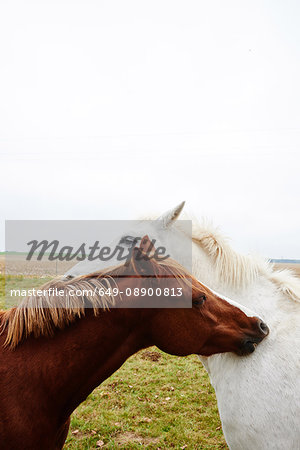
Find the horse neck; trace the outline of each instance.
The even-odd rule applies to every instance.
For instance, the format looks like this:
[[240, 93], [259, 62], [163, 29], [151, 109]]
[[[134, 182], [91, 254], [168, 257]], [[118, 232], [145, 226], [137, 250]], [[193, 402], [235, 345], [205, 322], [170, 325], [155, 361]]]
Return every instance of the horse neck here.
[[[96, 387], [120, 367], [126, 359], [140, 349], [152, 344], [144, 337], [147, 330], [147, 321], [140, 320], [139, 310], [115, 309], [108, 312], [100, 312], [98, 316], [94, 315], [92, 310], [86, 312], [86, 316], [78, 320], [64, 329], [55, 333], [54, 338], [29, 338], [7, 357], [13, 357], [14, 353], [20, 356], [23, 362], [23, 370], [25, 378], [30, 376], [30, 384], [34, 389], [38, 387], [42, 377], [46, 400], [50, 403], [48, 409], [58, 416], [62, 422], [67, 419], [72, 412], [92, 391]], [[142, 322], [144, 324], [143, 328], [138, 324]], [[20, 379], [24, 378], [20, 374]]]

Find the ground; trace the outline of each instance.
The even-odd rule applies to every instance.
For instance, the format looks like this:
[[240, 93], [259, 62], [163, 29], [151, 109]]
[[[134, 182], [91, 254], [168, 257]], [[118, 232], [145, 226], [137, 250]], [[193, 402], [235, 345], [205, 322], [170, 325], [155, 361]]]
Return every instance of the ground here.
[[209, 382], [208, 377], [200, 362], [196, 356], [181, 358], [171, 356], [161, 352], [156, 347], [140, 352], [132, 357], [111, 377], [94, 391], [89, 397], [73, 414], [71, 428], [66, 445], [66, 449], [93, 449], [97, 446], [109, 449], [119, 448], [126, 449], [142, 448], [157, 449], [183, 448], [192, 449], [222, 449], [227, 448], [222, 432], [214, 391]]

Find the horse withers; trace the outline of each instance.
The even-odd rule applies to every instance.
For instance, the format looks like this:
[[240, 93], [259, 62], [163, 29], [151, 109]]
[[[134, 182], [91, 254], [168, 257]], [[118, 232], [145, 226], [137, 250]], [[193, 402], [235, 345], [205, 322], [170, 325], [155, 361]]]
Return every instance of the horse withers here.
[[[0, 371], [1, 375], [0, 420], [0, 433], [1, 449], [6, 450], [21, 448], [25, 450], [59, 449], [63, 447], [68, 431], [71, 413], [96, 387], [118, 369], [128, 357], [143, 348], [154, 345], [166, 352], [181, 356], [197, 353], [208, 355], [224, 352], [234, 352], [239, 355], [246, 355], [252, 352], [268, 333], [266, 325], [250, 311], [220, 297], [199, 282], [174, 260], [159, 261], [148, 258], [137, 258], [143, 251], [142, 243], [140, 248], [135, 248], [129, 265], [118, 266], [101, 272], [67, 281], [53, 281], [41, 288], [49, 294], [27, 298], [17, 307], [0, 313], [1, 334], [0, 339]], [[160, 294], [166, 287], [171, 293], [178, 289], [181, 294], [172, 298], [175, 307], [169, 308], [152, 307], [160, 303]], [[89, 292], [88, 287], [97, 294], [73, 295], [79, 291]], [[147, 303], [149, 307], [139, 307], [142, 294]], [[56, 296], [57, 289], [64, 292], [63, 296]], [[152, 276], [143, 276], [151, 270]], [[190, 298], [191, 307], [185, 307]]]

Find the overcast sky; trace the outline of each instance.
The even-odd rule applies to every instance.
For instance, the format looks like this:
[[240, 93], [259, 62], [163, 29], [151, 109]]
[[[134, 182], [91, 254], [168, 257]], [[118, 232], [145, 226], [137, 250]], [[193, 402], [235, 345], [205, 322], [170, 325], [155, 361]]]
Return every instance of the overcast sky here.
[[297, 0], [205, 1], [88, 1], [33, 1], [2, 0], [0, 10], [0, 93], [1, 221], [0, 250], [4, 244], [4, 219], [133, 219], [150, 212], [161, 212], [186, 199], [188, 211], [199, 217], [208, 217], [231, 238], [235, 248], [245, 253], [254, 252], [270, 257], [300, 258], [300, 176], [300, 4]]

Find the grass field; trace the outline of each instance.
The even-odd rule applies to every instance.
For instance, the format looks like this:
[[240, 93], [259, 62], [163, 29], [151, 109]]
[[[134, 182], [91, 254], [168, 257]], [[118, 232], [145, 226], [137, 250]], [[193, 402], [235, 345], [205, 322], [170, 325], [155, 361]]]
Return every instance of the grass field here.
[[207, 375], [196, 356], [185, 358], [178, 358], [167, 355], [159, 351], [154, 347], [140, 352], [129, 359], [123, 367], [93, 392], [89, 397], [74, 413], [72, 417], [72, 425], [66, 445], [67, 449], [87, 449], [96, 448], [97, 442], [99, 446], [110, 449], [119, 448], [127, 449], [131, 448], [168, 449], [172, 448], [209, 449], [222, 449], [227, 447], [223, 437], [214, 392], [209, 382]]
[[[223, 436], [214, 391], [209, 382], [208, 376], [196, 356], [184, 358], [173, 357], [162, 352], [155, 348], [150, 348], [133, 356], [111, 377], [93, 391], [86, 401], [79, 406], [72, 416], [71, 428], [65, 447], [71, 450], [104, 448], [109, 449], [137, 449], [141, 448], [158, 449], [228, 449]], [[33, 278], [23, 278], [17, 279], [18, 287], [27, 287], [32, 285]], [[4, 274], [0, 275], [0, 306], [4, 298]], [[11, 277], [6, 281], [13, 287], [16, 283], [15, 278]], [[300, 264], [290, 267], [300, 274]], [[43, 282], [39, 277], [36, 281], [36, 287]]]

